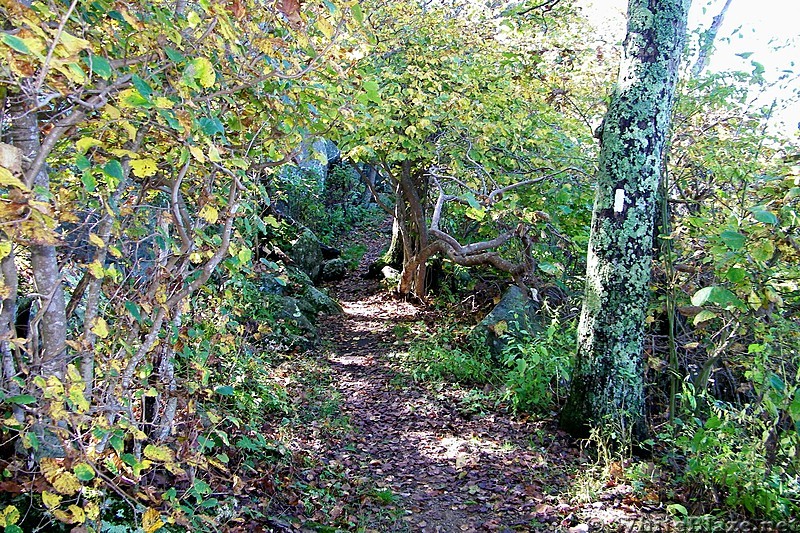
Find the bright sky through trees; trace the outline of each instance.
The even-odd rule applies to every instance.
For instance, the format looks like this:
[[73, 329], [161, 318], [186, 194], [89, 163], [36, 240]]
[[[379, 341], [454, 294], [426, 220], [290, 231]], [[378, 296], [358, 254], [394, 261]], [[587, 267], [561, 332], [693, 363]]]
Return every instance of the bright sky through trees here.
[[[756, 101], [756, 105], [770, 105], [773, 100], [779, 100], [775, 113], [775, 125], [788, 132], [797, 132], [800, 119], [800, 66], [796, 63], [800, 55], [800, 36], [795, 19], [796, 4], [795, 0], [733, 0], [717, 36], [716, 49], [710, 60], [708, 68], [715, 71], [732, 70], [752, 72], [758, 63], [764, 67], [765, 90]], [[620, 42], [624, 36], [625, 15], [627, 7], [627, 0], [579, 0], [578, 2], [599, 30], [605, 33], [607, 42]], [[712, 18], [718, 14], [725, 0], [694, 0], [690, 17], [690, 31], [699, 28], [708, 28]]]

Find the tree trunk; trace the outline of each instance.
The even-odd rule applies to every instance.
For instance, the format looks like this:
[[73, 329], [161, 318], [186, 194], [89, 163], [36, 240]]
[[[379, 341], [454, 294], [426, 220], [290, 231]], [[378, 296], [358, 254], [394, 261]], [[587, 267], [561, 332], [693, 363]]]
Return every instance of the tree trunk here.
[[369, 165], [365, 173], [365, 189], [360, 200], [359, 204], [363, 206], [368, 206], [373, 198], [372, 191], [376, 187], [377, 172], [377, 167], [373, 165]]
[[[40, 304], [39, 316], [37, 316], [41, 342], [41, 350], [34, 359], [35, 371], [43, 376], [52, 376], [62, 377], [66, 368], [66, 303], [55, 246], [48, 244], [35, 244], [30, 246], [30, 260], [34, 281]], [[37, 102], [20, 94], [20, 102], [11, 108], [12, 124], [10, 132], [12, 144], [21, 149], [23, 154], [28, 161], [34, 161], [40, 150], [38, 115], [34, 110]], [[26, 167], [26, 184], [29, 188], [38, 187], [49, 190], [49, 177], [45, 166], [33, 175]], [[40, 201], [49, 201], [45, 198], [35, 198]], [[33, 345], [34, 354], [37, 347]]]
[[711, 26], [706, 31], [701, 34], [699, 45], [698, 56], [692, 70], [692, 77], [696, 78], [702, 73], [706, 66], [710, 55], [713, 50], [715, 40], [728, 9], [733, 0], [726, 0], [718, 15], [713, 18]]
[[602, 129], [597, 186], [587, 261], [586, 291], [578, 332], [578, 352], [569, 399], [561, 415], [561, 427], [576, 436], [587, 436], [590, 429], [609, 424], [618, 437], [640, 442], [647, 434], [644, 394], [644, 368], [642, 353], [645, 320], [649, 301], [654, 224], [664, 152], [690, 0], [629, 0], [627, 34], [619, 77]]
[[424, 298], [426, 290], [425, 283], [427, 262], [417, 260], [417, 256], [429, 245], [428, 227], [425, 213], [424, 202], [427, 191], [422, 175], [415, 176], [412, 172], [412, 166], [410, 161], [404, 161], [399, 179], [399, 189], [401, 193], [398, 197], [398, 202], [404, 201], [406, 215], [401, 222], [401, 230], [407, 243], [404, 247], [403, 269], [397, 292], [403, 295], [413, 295], [419, 298]]

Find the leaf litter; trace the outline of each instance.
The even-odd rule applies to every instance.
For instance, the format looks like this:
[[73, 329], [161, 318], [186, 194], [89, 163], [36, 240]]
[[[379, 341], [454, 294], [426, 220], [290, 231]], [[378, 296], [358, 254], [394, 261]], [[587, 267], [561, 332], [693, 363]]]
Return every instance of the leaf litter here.
[[581, 477], [594, 465], [573, 439], [557, 429], [554, 420], [536, 420], [498, 408], [483, 409], [478, 417], [459, 408], [458, 399], [467, 392], [454, 385], [445, 389], [414, 380], [400, 362], [408, 341], [398, 339], [395, 328], [420, 323], [436, 324], [429, 310], [394, 297], [375, 280], [364, 279], [367, 266], [379, 256], [385, 234], [362, 235], [369, 248], [358, 269], [345, 279], [328, 286], [344, 308], [344, 315], [323, 317], [320, 332], [324, 347], [304, 355], [302, 364], [313, 370], [294, 390], [300, 410], [307, 413], [306, 423], [293, 428], [291, 435], [284, 435], [292, 454], [292, 465], [283, 467], [281, 487], [269, 501], [271, 531], [457, 532], [468, 531], [637, 531], [644, 527], [669, 527], [670, 521], [658, 500], [645, 502], [633, 495], [633, 488], [605, 473], [609, 481], [585, 497], [580, 494]]

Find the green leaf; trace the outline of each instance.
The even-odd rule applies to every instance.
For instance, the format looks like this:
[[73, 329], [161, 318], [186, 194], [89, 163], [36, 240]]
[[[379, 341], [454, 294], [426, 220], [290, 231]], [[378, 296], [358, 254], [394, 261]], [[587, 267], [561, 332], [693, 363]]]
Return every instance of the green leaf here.
[[234, 394], [234, 390], [232, 386], [228, 385], [224, 386], [219, 386], [215, 388], [215, 392], [220, 395], [225, 396], [231, 396]]
[[104, 173], [111, 177], [121, 181], [123, 177], [123, 170], [122, 166], [119, 161], [115, 160], [111, 160], [106, 163], [103, 169]]
[[165, 48], [165, 52], [168, 58], [175, 63], [179, 63], [185, 61], [185, 56], [176, 50], [172, 48]]
[[781, 377], [774, 373], [769, 376], [769, 383], [771, 387], [777, 391], [782, 392], [785, 388], [785, 384]]
[[273, 215], [269, 215], [263, 219], [265, 224], [277, 229], [280, 228], [280, 223]]
[[124, 450], [124, 440], [120, 437], [115, 435], [110, 438], [109, 442], [114, 450], [120, 453]]
[[91, 163], [88, 158], [86, 158], [84, 154], [79, 154], [76, 158], [76, 165], [79, 170], [84, 171], [91, 167]]
[[745, 279], [746, 275], [746, 269], [739, 267], [732, 267], [728, 269], [726, 276], [731, 283], [739, 283]]
[[736, 231], [726, 230], [721, 233], [720, 236], [723, 242], [727, 246], [732, 250], [736, 250], [741, 249], [744, 245], [746, 241], [746, 236]]
[[668, 504], [667, 507], [667, 511], [672, 515], [681, 515], [687, 517], [689, 513], [685, 506], [678, 504]]
[[708, 304], [716, 304], [723, 308], [734, 307], [739, 307], [744, 306], [742, 302], [734, 293], [727, 289], [716, 286], [712, 286], [699, 289], [691, 298], [692, 305], [697, 306], [702, 306]]
[[210, 137], [218, 133], [224, 135], [225, 132], [223, 123], [219, 119], [215, 117], [210, 118], [206, 117], [198, 119], [198, 123], [205, 134]]
[[152, 95], [153, 91], [151, 87], [140, 77], [138, 75], [134, 74], [131, 79], [132, 83], [139, 93], [146, 98], [148, 98]]
[[366, 94], [368, 100], [372, 101], [376, 103], [380, 103], [381, 101], [379, 93], [379, 86], [376, 82], [372, 81], [364, 81], [363, 88]]
[[550, 275], [557, 275], [560, 273], [560, 269], [557, 265], [549, 263], [539, 263], [538, 268], [543, 272]]
[[5, 33], [0, 34], [0, 39], [7, 45], [18, 52], [25, 54], [32, 54], [31, 50], [28, 47], [23, 40], [15, 36]]
[[31, 395], [25, 394], [21, 394], [23, 395], [18, 395], [7, 397], [4, 402], [20, 405], [26, 405], [35, 403], [37, 401], [35, 397]]
[[756, 209], [752, 211], [753, 215], [756, 220], [765, 224], [774, 225], [778, 225], [778, 219], [776, 215], [770, 211], [761, 209]]
[[360, 23], [363, 23], [364, 17], [363, 12], [360, 6], [361, 5], [356, 4], [351, 7], [351, 12], [355, 20]]
[[73, 471], [78, 479], [85, 482], [94, 479], [95, 475], [95, 471], [91, 466], [86, 463], [79, 463], [73, 466]]
[[482, 207], [481, 205], [477, 200], [473, 193], [468, 193], [465, 195], [465, 199], [471, 208], [476, 209], [481, 209]]
[[130, 89], [121, 93], [121, 100], [124, 105], [130, 107], [139, 107], [148, 108], [152, 107], [152, 103], [146, 98], [139, 93], [138, 90]]
[[110, 63], [103, 57], [95, 55], [91, 55], [83, 58], [83, 62], [90, 68], [92, 72], [104, 79], [109, 79], [113, 73]]
[[87, 171], [82, 174], [81, 179], [82, 182], [86, 191], [91, 193], [95, 192], [97, 184], [94, 176], [91, 172]]
[[757, 261], [765, 262], [771, 259], [774, 254], [775, 250], [774, 244], [768, 240], [764, 240], [760, 242], [753, 248], [751, 252], [752, 257]]
[[713, 312], [708, 310], [703, 310], [695, 316], [693, 320], [693, 325], [697, 326], [699, 324], [710, 320], [718, 316]]
[[124, 306], [131, 316], [137, 320], [137, 322], [142, 322], [142, 317], [140, 313], [139, 308], [137, 304], [131, 301], [125, 301]]

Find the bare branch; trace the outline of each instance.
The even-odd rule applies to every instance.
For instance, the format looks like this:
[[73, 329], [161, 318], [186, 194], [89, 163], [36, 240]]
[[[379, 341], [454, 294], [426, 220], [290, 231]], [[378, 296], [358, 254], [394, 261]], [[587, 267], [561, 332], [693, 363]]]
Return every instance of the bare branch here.
[[380, 198], [372, 182], [369, 178], [358, 165], [351, 161], [348, 161], [351, 167], [356, 170], [360, 177], [367, 187], [372, 195], [373, 198], [380, 208], [390, 216], [394, 217], [394, 211], [387, 206]]

